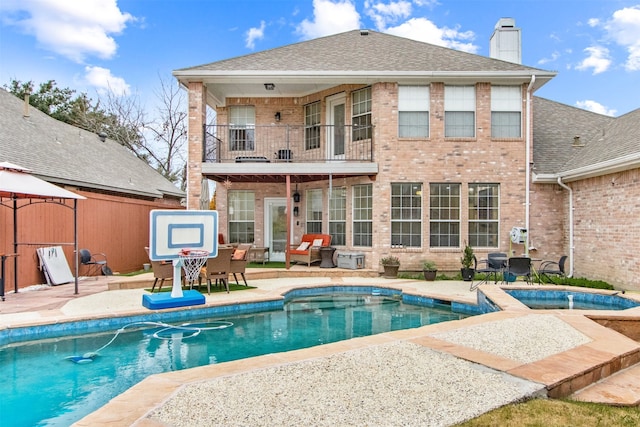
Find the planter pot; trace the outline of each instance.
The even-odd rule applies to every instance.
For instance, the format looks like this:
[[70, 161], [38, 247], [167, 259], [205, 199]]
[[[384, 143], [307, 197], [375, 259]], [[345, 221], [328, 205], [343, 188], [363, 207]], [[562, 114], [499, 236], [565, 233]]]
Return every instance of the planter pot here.
[[474, 277], [475, 273], [475, 270], [472, 268], [462, 268], [461, 271], [462, 279], [465, 281], [472, 281]]
[[437, 270], [423, 270], [423, 275], [424, 273], [425, 280], [430, 281], [434, 281], [436, 277], [437, 273]]
[[398, 273], [399, 267], [399, 265], [384, 265], [383, 268], [384, 268], [384, 272], [383, 277], [388, 278], [396, 278]]

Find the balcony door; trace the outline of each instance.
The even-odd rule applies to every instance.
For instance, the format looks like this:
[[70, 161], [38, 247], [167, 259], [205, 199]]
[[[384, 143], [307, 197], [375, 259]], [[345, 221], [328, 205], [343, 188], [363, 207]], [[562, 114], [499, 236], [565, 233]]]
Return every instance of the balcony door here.
[[345, 156], [345, 127], [346, 119], [345, 114], [346, 110], [345, 105], [345, 94], [339, 94], [327, 98], [327, 119], [329, 126], [327, 133], [327, 158], [330, 160], [344, 160]]
[[265, 206], [264, 211], [265, 218], [264, 219], [264, 238], [265, 246], [269, 247], [269, 257], [270, 261], [285, 261], [285, 251], [287, 243], [286, 238], [287, 234], [286, 221], [286, 198], [265, 198], [264, 202]]

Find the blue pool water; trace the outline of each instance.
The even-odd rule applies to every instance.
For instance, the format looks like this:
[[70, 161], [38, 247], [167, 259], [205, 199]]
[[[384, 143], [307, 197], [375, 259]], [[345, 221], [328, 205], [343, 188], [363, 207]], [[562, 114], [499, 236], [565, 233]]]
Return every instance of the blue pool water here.
[[[634, 301], [617, 295], [555, 290], [529, 290], [515, 289], [513, 290], [505, 289], [506, 292], [530, 308], [535, 309], [560, 309], [599, 310], [623, 310], [635, 307], [640, 306], [640, 303]], [[570, 300], [574, 303], [570, 305]]]
[[[450, 306], [430, 302], [431, 307], [403, 304], [398, 295], [370, 295], [334, 294], [317, 296], [307, 295], [289, 298], [283, 309], [223, 317], [234, 326], [217, 329], [226, 326], [221, 317], [188, 321], [190, 329], [169, 329], [159, 326], [141, 328], [130, 324], [102, 333], [71, 337], [61, 337], [6, 345], [0, 349], [0, 371], [4, 375], [0, 385], [0, 423], [3, 427], [16, 426], [67, 426], [99, 408], [111, 399], [150, 375], [301, 348], [394, 330], [405, 329], [466, 317], [466, 314], [453, 313]], [[94, 358], [81, 359], [97, 350], [99, 355]], [[84, 363], [74, 363], [66, 358], [75, 356]], [[182, 321], [174, 324], [184, 325]]]

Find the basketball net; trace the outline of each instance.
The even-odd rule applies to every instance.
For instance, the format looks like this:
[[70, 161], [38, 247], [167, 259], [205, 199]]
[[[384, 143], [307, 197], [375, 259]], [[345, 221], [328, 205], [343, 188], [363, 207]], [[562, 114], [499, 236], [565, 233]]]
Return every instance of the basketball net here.
[[179, 258], [182, 262], [182, 267], [185, 274], [185, 280], [192, 285], [199, 276], [202, 267], [208, 258], [210, 252], [203, 250], [181, 250], [178, 254]]

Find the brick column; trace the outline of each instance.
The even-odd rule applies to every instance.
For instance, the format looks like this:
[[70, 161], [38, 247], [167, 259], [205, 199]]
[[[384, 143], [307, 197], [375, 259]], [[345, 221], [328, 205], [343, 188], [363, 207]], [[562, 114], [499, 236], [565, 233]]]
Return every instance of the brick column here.
[[188, 149], [187, 172], [187, 209], [200, 209], [200, 197], [202, 189], [202, 163], [203, 141], [203, 126], [206, 120], [206, 109], [204, 87], [203, 82], [190, 82], [188, 85]]

